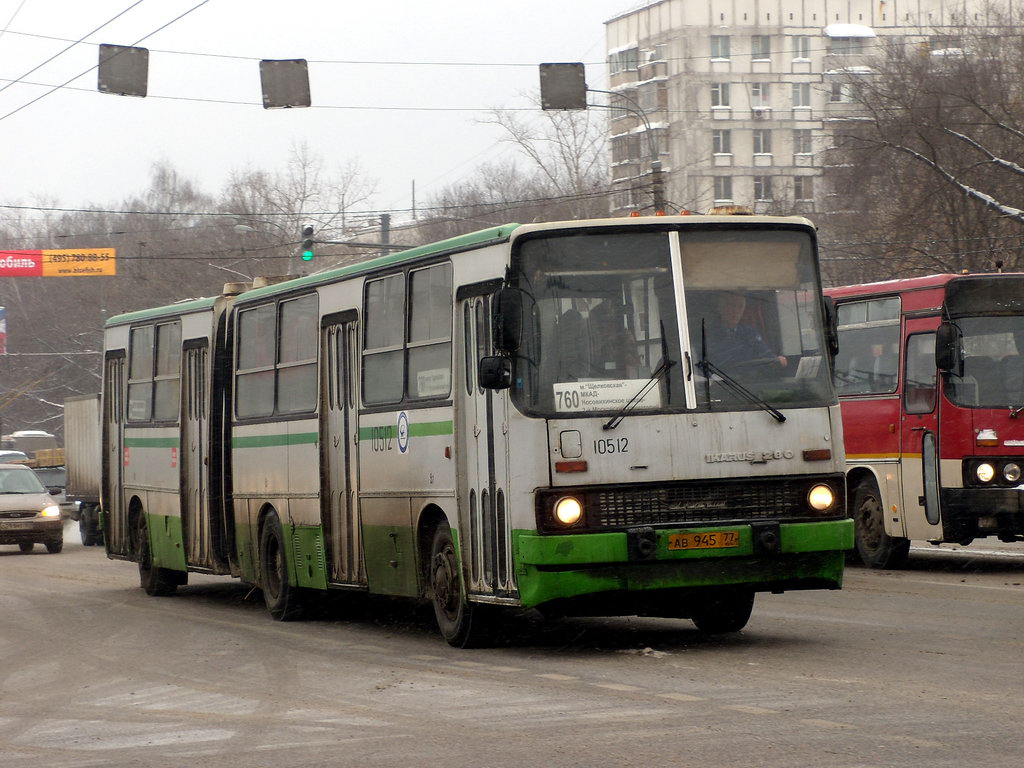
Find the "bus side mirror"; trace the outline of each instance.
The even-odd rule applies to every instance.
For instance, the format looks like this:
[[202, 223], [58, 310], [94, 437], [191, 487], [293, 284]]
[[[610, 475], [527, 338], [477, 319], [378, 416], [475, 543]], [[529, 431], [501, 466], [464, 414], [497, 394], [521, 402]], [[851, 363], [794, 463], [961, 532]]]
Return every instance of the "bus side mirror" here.
[[485, 389], [496, 390], [507, 389], [511, 386], [512, 372], [511, 360], [507, 357], [495, 356], [490, 356], [479, 359], [478, 380], [480, 386]]
[[958, 376], [963, 376], [962, 340], [960, 330], [954, 323], [946, 321], [941, 324], [936, 331], [935, 350], [935, 365], [941, 371], [951, 373]]
[[835, 302], [833, 298], [829, 296], [824, 296], [823, 303], [825, 322], [825, 331], [827, 348], [831, 357], [834, 359], [838, 353], [839, 349], [838, 324], [837, 313]]
[[512, 353], [518, 350], [521, 343], [523, 308], [523, 300], [521, 291], [515, 288], [503, 287], [494, 294], [492, 305], [492, 340], [495, 350], [504, 353]]

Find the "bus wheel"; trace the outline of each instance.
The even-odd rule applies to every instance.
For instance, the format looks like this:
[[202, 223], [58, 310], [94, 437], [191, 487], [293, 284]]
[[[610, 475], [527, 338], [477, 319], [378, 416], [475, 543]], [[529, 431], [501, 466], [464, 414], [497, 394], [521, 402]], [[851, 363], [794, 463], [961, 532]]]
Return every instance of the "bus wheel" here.
[[179, 573], [171, 569], [154, 566], [152, 560], [152, 556], [145, 513], [140, 511], [136, 518], [135, 533], [135, 550], [137, 557], [141, 586], [149, 596], [166, 596], [174, 593], [178, 585], [183, 582]]
[[298, 588], [292, 587], [289, 583], [283, 531], [277, 514], [272, 512], [266, 516], [260, 536], [259, 558], [260, 578], [265, 604], [272, 617], [279, 621], [292, 621], [301, 617], [302, 610], [301, 599]]
[[709, 634], [720, 634], [740, 631], [746, 626], [751, 615], [755, 596], [753, 591], [745, 590], [730, 590], [719, 592], [711, 592], [695, 607], [690, 610], [690, 618], [701, 632]]
[[893, 537], [886, 533], [884, 525], [883, 510], [880, 494], [873, 481], [863, 480], [855, 488], [851, 509], [855, 527], [855, 547], [858, 556], [865, 566], [878, 569], [901, 567], [905, 562], [909, 554], [910, 540], [900, 537]]
[[487, 618], [482, 607], [467, 602], [462, 586], [457, 556], [450, 528], [446, 522], [441, 522], [434, 533], [431, 550], [429, 573], [430, 594], [438, 627], [443, 637], [450, 645], [460, 648], [477, 647], [485, 643], [487, 638]]

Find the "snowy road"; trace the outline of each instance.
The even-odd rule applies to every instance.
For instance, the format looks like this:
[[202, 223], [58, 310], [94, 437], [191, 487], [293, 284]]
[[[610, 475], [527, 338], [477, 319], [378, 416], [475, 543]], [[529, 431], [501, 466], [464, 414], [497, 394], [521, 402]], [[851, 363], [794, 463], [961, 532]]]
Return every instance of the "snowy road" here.
[[231, 580], [197, 576], [173, 598], [149, 598], [139, 589], [134, 565], [106, 560], [100, 548], [83, 548], [69, 536], [64, 553], [21, 555], [16, 548], [0, 546], [0, 762], [4, 768], [82, 766], [460, 766], [899, 766], [1016, 768], [1022, 764], [1021, 734], [1024, 729], [1024, 549], [1001, 545], [956, 551], [916, 551], [907, 570], [878, 572], [850, 568], [844, 591], [759, 596], [750, 625], [737, 636], [709, 640], [686, 621], [635, 619], [540, 621], [527, 615], [512, 622], [501, 648], [455, 651], [438, 639], [428, 614], [405, 603], [360, 599], [340, 601], [312, 622], [285, 624], [271, 621], [258, 594]]

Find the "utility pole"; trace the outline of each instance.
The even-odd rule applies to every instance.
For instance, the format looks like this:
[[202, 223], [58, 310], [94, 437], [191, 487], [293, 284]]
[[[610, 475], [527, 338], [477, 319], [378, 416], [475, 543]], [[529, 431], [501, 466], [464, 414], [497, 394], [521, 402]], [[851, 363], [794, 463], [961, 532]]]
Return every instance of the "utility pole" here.
[[390, 241], [390, 228], [391, 216], [387, 213], [382, 213], [380, 217], [381, 237], [381, 244], [386, 247], [381, 248], [381, 255], [386, 255], [390, 249], [389, 247]]

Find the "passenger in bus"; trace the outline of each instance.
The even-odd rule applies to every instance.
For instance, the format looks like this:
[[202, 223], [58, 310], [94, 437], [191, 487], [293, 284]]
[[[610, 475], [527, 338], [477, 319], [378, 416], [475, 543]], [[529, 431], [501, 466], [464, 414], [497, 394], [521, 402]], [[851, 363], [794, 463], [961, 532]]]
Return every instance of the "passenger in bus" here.
[[591, 339], [591, 369], [594, 376], [600, 378], [631, 379], [638, 378], [641, 362], [636, 339], [626, 324], [627, 312], [622, 300], [611, 298], [602, 301], [590, 311], [589, 324], [589, 331]]
[[559, 317], [557, 327], [558, 349], [558, 371], [555, 381], [564, 382], [583, 380], [591, 378], [591, 365], [589, 325], [579, 308], [587, 309], [587, 299], [573, 299], [573, 306]]
[[764, 340], [759, 330], [752, 325], [746, 315], [747, 301], [745, 295], [730, 291], [719, 294], [716, 304], [720, 325], [712, 331], [710, 326], [707, 330], [709, 355], [714, 363], [722, 365], [758, 361], [770, 361], [784, 368], [789, 364], [786, 357], [775, 352]]

